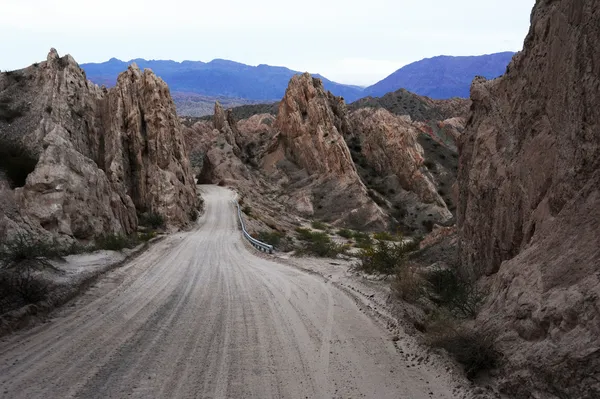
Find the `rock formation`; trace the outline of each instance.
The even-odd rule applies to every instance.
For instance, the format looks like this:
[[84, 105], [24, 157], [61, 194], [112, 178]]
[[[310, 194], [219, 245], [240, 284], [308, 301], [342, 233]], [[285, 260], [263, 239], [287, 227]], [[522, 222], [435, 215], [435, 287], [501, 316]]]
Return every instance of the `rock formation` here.
[[477, 321], [480, 328], [497, 332], [497, 344], [505, 354], [507, 363], [502, 389], [513, 397], [561, 397], [600, 398], [600, 107], [600, 7], [598, 1], [538, 0], [532, 14], [532, 24], [522, 52], [515, 56], [504, 77], [490, 81], [476, 78], [471, 89], [472, 115], [460, 143], [459, 189], [460, 195], [458, 218], [460, 241], [460, 256], [465, 273], [475, 276], [491, 276], [484, 279], [490, 286], [490, 295]]
[[[352, 132], [348, 137], [357, 160], [365, 170], [362, 174], [367, 186], [371, 186], [394, 203], [396, 209], [403, 211], [396, 217], [406, 226], [410, 226], [413, 230], [429, 224], [448, 222], [453, 217], [439, 193], [435, 179], [424, 164], [424, 152], [417, 139], [421, 131], [409, 118], [396, 116], [383, 109], [363, 108], [351, 113]], [[432, 164], [432, 168], [441, 168]]]
[[280, 179], [280, 184], [290, 188], [288, 202], [294, 203], [297, 210], [307, 216], [322, 218], [335, 223], [362, 227], [381, 228], [385, 226], [384, 216], [382, 212], [368, 195], [366, 188], [359, 177], [342, 133], [351, 129], [344, 101], [325, 91], [321, 81], [306, 73], [292, 77], [281, 104], [274, 126], [279, 133], [274, 139], [268, 154], [264, 156], [261, 167], [267, 174]]
[[[16, 117], [0, 119], [0, 139], [5, 146], [18, 149], [20, 156], [34, 159], [25, 181], [12, 182], [16, 204], [21, 220], [27, 220], [28, 228], [41, 228], [59, 236], [89, 239], [105, 233], [132, 233], [137, 227], [137, 212], [152, 212], [161, 214], [170, 226], [180, 226], [188, 223], [190, 211], [198, 205], [195, 188], [179, 120], [165, 83], [148, 70], [142, 72], [134, 65], [121, 75], [115, 88], [107, 90], [87, 82], [84, 73], [70, 55], [60, 58], [53, 48], [46, 61], [21, 70], [0, 75], [0, 101], [8, 112], [19, 111]], [[11, 165], [3, 164], [0, 169], [12, 170]]]

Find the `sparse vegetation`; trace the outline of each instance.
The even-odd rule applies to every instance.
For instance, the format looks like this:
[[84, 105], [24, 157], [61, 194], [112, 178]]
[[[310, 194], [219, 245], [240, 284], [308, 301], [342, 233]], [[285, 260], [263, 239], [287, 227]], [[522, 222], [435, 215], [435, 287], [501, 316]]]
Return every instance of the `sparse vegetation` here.
[[339, 229], [337, 233], [338, 235], [344, 238], [350, 239], [354, 237], [354, 232], [348, 229]]
[[362, 249], [359, 255], [360, 262], [358, 266], [359, 269], [368, 273], [389, 274], [399, 271], [405, 262], [407, 253], [415, 249], [411, 243], [392, 243], [385, 241], [378, 241], [376, 244]]
[[138, 237], [139, 241], [143, 242], [147, 242], [156, 237], [157, 235], [158, 234], [154, 231], [149, 231], [151, 232], [146, 232], [138, 233]]
[[311, 227], [315, 229], [324, 231], [328, 229], [328, 225], [320, 221], [312, 221], [311, 223]]
[[354, 234], [354, 238], [356, 242], [355, 247], [364, 249], [371, 248], [373, 244], [373, 240], [371, 236], [367, 233], [361, 232], [355, 232]]
[[447, 350], [463, 367], [468, 378], [472, 379], [482, 372], [499, 367], [502, 355], [495, 347], [493, 334], [489, 333], [483, 333], [468, 329], [464, 327], [455, 327], [452, 321], [445, 320], [434, 324], [428, 327], [428, 336], [430, 345]]
[[378, 240], [387, 241], [391, 241], [396, 242], [401, 240], [403, 238], [400, 236], [396, 236], [384, 231], [385, 232], [379, 232], [374, 234], [373, 237]]
[[157, 213], [151, 212], [147, 212], [138, 216], [139, 222], [140, 225], [152, 228], [153, 229], [161, 229], [165, 227], [165, 220], [163, 216]]
[[195, 222], [198, 220], [199, 214], [198, 210], [195, 209], [191, 209], [188, 214], [190, 221]]
[[296, 231], [298, 235], [298, 238], [301, 242], [301, 248], [296, 252], [301, 255], [305, 254], [323, 257], [329, 257], [334, 258], [348, 250], [346, 246], [338, 244], [332, 241], [328, 234], [324, 232], [314, 232], [308, 229], [302, 228], [297, 228]]
[[57, 270], [49, 260], [59, 258], [64, 251], [54, 242], [37, 238], [25, 233], [20, 233], [0, 243], [0, 311], [16, 300], [26, 303], [34, 303], [46, 299], [48, 291], [48, 282], [34, 274], [34, 271], [45, 269]]
[[426, 282], [415, 267], [408, 265], [399, 269], [392, 283], [392, 290], [398, 297], [410, 303], [414, 303], [426, 295]]
[[127, 236], [119, 234], [108, 234], [103, 236], [99, 237], [95, 240], [95, 248], [99, 249], [116, 251], [120, 251], [127, 248], [133, 248], [140, 243], [137, 236]]
[[466, 318], [470, 318], [475, 317], [480, 306], [484, 298], [484, 294], [480, 292], [475, 284], [465, 279], [460, 277], [456, 271], [451, 269], [439, 269], [427, 274], [426, 278], [430, 286], [431, 290], [430, 299], [439, 306], [447, 308], [455, 317]]
[[258, 240], [273, 246], [277, 248], [281, 244], [281, 240], [285, 237], [285, 233], [283, 233], [276, 231], [271, 232], [265, 231], [260, 231], [257, 238]]
[[50, 263], [50, 259], [59, 258], [63, 251], [54, 243], [47, 240], [39, 239], [25, 233], [19, 233], [10, 239], [0, 243], [0, 270], [15, 270], [36, 269], [38, 270], [47, 268], [54, 269], [54, 266]]

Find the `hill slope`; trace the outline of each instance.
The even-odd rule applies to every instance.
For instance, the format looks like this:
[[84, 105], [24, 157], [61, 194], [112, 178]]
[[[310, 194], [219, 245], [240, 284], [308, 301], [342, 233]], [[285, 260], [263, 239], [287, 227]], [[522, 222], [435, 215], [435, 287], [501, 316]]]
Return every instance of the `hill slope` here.
[[495, 78], [503, 74], [514, 53], [510, 52], [505, 52], [488, 55], [455, 57], [449, 56], [439, 56], [422, 60], [405, 66], [374, 85], [367, 87], [364, 91], [364, 96], [370, 96], [379, 97], [402, 88], [414, 93], [436, 99], [445, 99], [455, 97], [468, 98], [471, 82], [475, 76], [483, 76], [489, 79]]
[[[114, 85], [117, 75], [127, 69], [128, 65], [134, 62], [142, 69], [149, 68], [169, 85], [172, 92], [196, 93], [205, 96], [217, 96], [237, 98], [251, 100], [269, 100], [274, 101], [283, 97], [289, 81], [291, 77], [299, 73], [284, 67], [277, 67], [265, 65], [251, 66], [231, 61], [218, 59], [206, 63], [199, 61], [186, 61], [180, 62], [170, 61], [136, 59], [126, 62], [113, 58], [107, 62], [82, 64], [88, 78], [95, 83], [110, 86]], [[325, 88], [338, 96], [343, 96], [349, 103], [363, 96], [362, 89], [358, 87], [340, 84], [326, 79], [319, 75], [313, 75], [322, 79]]]

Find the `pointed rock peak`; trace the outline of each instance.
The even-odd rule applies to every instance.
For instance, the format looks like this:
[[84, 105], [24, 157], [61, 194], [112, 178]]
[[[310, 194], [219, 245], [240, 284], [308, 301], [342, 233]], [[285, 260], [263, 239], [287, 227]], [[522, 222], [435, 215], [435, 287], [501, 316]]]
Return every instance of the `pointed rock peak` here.
[[51, 48], [47, 56], [47, 61], [49, 61], [56, 60], [60, 58], [58, 53], [56, 49], [55, 48]]
[[214, 113], [213, 122], [214, 128], [218, 130], [222, 130], [224, 128], [227, 121], [226, 117], [225, 112], [221, 104], [217, 101], [215, 102]]

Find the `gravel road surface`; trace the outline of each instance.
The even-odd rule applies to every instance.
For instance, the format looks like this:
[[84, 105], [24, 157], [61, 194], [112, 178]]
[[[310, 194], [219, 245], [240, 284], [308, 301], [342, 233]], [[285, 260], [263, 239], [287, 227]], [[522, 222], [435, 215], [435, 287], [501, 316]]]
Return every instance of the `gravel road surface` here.
[[0, 343], [0, 398], [381, 398], [452, 398], [452, 378], [439, 370], [410, 367], [399, 354], [389, 332], [362, 312], [349, 296], [318, 276], [256, 256], [244, 243], [236, 222], [232, 190], [215, 186], [201, 186], [207, 210], [194, 231], [171, 235], [123, 267], [106, 275], [93, 289], [54, 314], [52, 321], [4, 338]]

